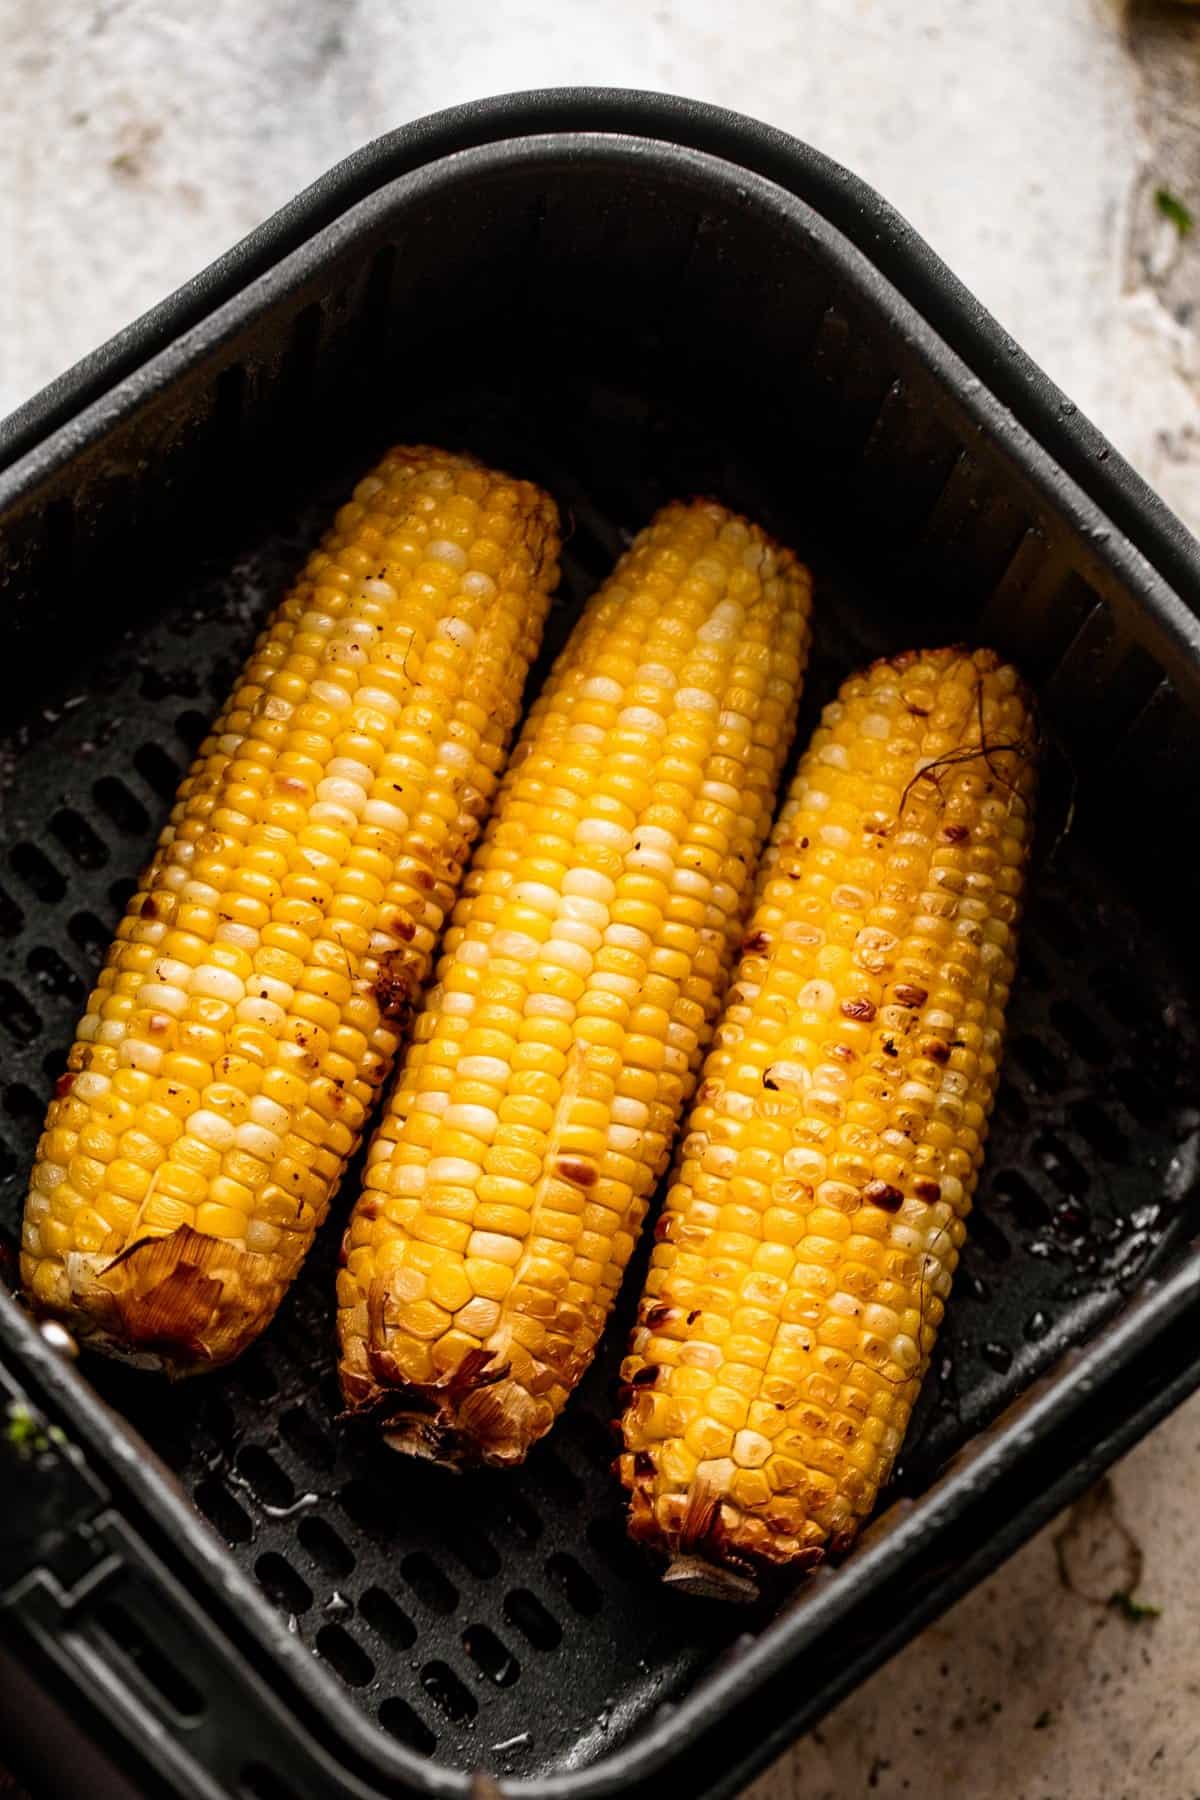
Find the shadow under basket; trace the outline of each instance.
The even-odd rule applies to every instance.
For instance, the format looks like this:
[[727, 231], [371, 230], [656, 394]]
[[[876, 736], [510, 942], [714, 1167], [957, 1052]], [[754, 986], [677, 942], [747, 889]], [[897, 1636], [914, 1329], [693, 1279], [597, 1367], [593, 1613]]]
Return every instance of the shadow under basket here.
[[548, 652], [633, 532], [670, 496], [712, 493], [760, 520], [813, 563], [817, 630], [801, 737], [848, 668], [879, 654], [945, 641], [989, 642], [1017, 660], [1039, 694], [1048, 771], [1005, 1068], [965, 1255], [919, 1410], [880, 1517], [843, 1565], [741, 1611], [664, 1592], [651, 1562], [626, 1542], [609, 1420], [640, 1263], [585, 1386], [521, 1472], [454, 1477], [390, 1456], [339, 1423], [332, 1336], [333, 1264], [353, 1174], [305, 1271], [264, 1339], [231, 1370], [178, 1387], [91, 1360], [74, 1367], [0, 1296], [0, 1387], [39, 1422], [0, 1450], [9, 1499], [0, 1528], [0, 1712], [20, 1710], [3, 1743], [60, 1792], [177, 1794], [272, 1800], [389, 1794], [576, 1796], [727, 1793], [1003, 1556], [1200, 1380], [1200, 1260], [1194, 1252], [1200, 1160], [1200, 1048], [1194, 992], [1200, 664], [1195, 545], [875, 195], [808, 149], [733, 116], [646, 96], [579, 92], [490, 102], [421, 123], [355, 157], [193, 284], [15, 416], [0, 439], [0, 680], [7, 690], [0, 767], [0, 1229], [13, 1239], [45, 1102], [112, 930], [191, 754], [263, 620], [339, 498], [388, 442], [423, 439], [474, 450], [550, 487], [571, 526]]

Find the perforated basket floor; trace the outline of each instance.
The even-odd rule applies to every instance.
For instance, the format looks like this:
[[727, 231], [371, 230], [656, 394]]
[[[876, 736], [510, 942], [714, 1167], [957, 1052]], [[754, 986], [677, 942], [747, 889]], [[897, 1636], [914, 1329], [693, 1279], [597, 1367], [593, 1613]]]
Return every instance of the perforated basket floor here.
[[[175, 1389], [103, 1363], [89, 1369], [98, 1388], [143, 1434], [303, 1641], [386, 1732], [446, 1763], [519, 1775], [583, 1765], [621, 1742], [762, 1616], [655, 1592], [650, 1567], [625, 1541], [609, 1426], [614, 1378], [638, 1271], [597, 1365], [551, 1439], [519, 1474], [452, 1477], [390, 1456], [338, 1424], [331, 1328], [334, 1253], [353, 1175], [326, 1233], [268, 1336], [232, 1372]], [[1193, 1174], [1200, 1047], [1170, 948], [1119, 895], [1112, 867], [1073, 834], [1036, 871], [989, 1158], [947, 1324], [897, 1479], [896, 1490], [919, 1491], [939, 1464], [1070, 1344], [1081, 1339], [1186, 1229], [1177, 1207]], [[367, 443], [342, 468], [280, 484], [233, 539], [213, 540], [199, 566], [178, 566], [169, 593], [138, 600], [138, 617], [42, 693], [0, 753], [0, 1044], [0, 1224], [14, 1232], [44, 1103], [114, 923], [186, 762], [263, 616], [330, 508], [371, 454]], [[888, 615], [800, 514], [790, 525], [818, 573], [817, 643], [806, 703], [808, 721], [852, 662], [942, 630], [947, 620], [918, 614], [910, 595]], [[679, 427], [679, 455], [660, 444], [655, 482], [592, 507], [593, 472], [566, 447], [546, 475], [573, 507], [575, 527], [552, 642], [666, 482], [705, 467], [697, 435]], [[477, 436], [524, 468], [530, 459], [474, 395]], [[723, 471], [713, 450], [706, 485], [719, 487]]]

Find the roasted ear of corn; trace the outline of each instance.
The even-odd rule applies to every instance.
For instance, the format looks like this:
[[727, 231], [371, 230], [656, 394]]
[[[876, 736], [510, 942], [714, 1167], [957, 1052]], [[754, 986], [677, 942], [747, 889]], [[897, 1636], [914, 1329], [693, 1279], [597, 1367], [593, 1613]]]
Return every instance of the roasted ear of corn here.
[[738, 1591], [757, 1564], [811, 1565], [849, 1542], [890, 1471], [935, 1340], [966, 1226], [996, 1083], [1031, 823], [1034, 747], [1029, 705], [1016, 674], [989, 652], [952, 649], [903, 655], [847, 680], [805, 754], [767, 852], [744, 956], [687, 1125], [623, 1376], [629, 1385], [621, 1463], [633, 1535], [673, 1556], [668, 1578], [704, 1591]]
[[808, 638], [810, 578], [789, 553], [717, 504], [668, 505], [636, 541], [580, 621], [529, 717], [449, 932], [437, 976], [368, 1159], [364, 1190], [347, 1232], [338, 1287], [343, 1389], [351, 1409], [373, 1409], [393, 1446], [448, 1462], [516, 1463], [549, 1428], [592, 1357], [715, 1020], [790, 739]]
[[31, 1302], [96, 1344], [179, 1373], [228, 1361], [265, 1326], [304, 1257], [384, 1079], [503, 762], [556, 577], [557, 521], [553, 503], [535, 488], [438, 449], [398, 448], [364, 479], [259, 639], [226, 709], [200, 751], [106, 961], [49, 1111], [26, 1203], [21, 1274]]

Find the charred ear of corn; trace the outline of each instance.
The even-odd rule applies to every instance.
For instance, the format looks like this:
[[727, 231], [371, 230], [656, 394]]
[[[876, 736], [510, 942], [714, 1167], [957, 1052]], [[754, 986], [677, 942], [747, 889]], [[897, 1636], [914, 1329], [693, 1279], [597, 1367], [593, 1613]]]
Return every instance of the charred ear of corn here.
[[808, 636], [810, 578], [789, 553], [715, 503], [667, 506], [641, 535], [581, 619], [530, 715], [451, 926], [436, 979], [368, 1159], [364, 1189], [346, 1236], [338, 1288], [343, 1390], [351, 1409], [373, 1410], [394, 1447], [451, 1462], [517, 1463], [552, 1424], [594, 1353], [717, 1014], [792, 731]]
[[94, 990], [47, 1118], [26, 1202], [21, 1275], [30, 1301], [96, 1345], [179, 1374], [228, 1361], [265, 1326], [303, 1259], [384, 1080], [503, 763], [556, 576], [557, 520], [553, 503], [535, 488], [438, 449], [396, 448], [363, 480], [261, 636], [229, 702], [195, 760]]
[[884, 660], [846, 682], [804, 756], [766, 855], [746, 950], [683, 1139], [623, 1377], [629, 1385], [620, 1465], [633, 1535], [673, 1557], [667, 1578], [681, 1586], [740, 1595], [756, 1568], [778, 1563], [807, 1568], [848, 1544], [890, 1472], [932, 1350], [964, 1234], [995, 1090], [1031, 825], [1034, 738], [1028, 701], [1015, 672], [987, 651], [940, 650]]

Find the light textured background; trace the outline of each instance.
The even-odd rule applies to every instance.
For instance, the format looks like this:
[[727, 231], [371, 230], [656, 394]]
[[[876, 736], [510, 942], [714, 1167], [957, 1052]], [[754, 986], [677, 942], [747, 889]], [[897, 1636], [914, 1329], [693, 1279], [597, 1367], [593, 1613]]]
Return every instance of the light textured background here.
[[[1200, 24], [1193, 9], [1130, 0], [398, 0], [0, 0], [0, 414], [171, 289], [347, 152], [395, 124], [449, 103], [515, 88], [586, 81], [668, 89], [724, 103], [806, 137], [880, 187], [1029, 350], [1194, 526], [1200, 525], [1199, 361], [1192, 327], [1200, 252], [1157, 213], [1153, 193], [1166, 185], [1200, 211]], [[963, 1795], [979, 1800], [1196, 1800], [1200, 1793], [1200, 1584], [1191, 1499], [1200, 1478], [1200, 1400], [1183, 1409], [1091, 1496], [866, 1685], [753, 1789], [754, 1800]], [[1163, 1615], [1134, 1625], [1104, 1603], [1131, 1582]]]

